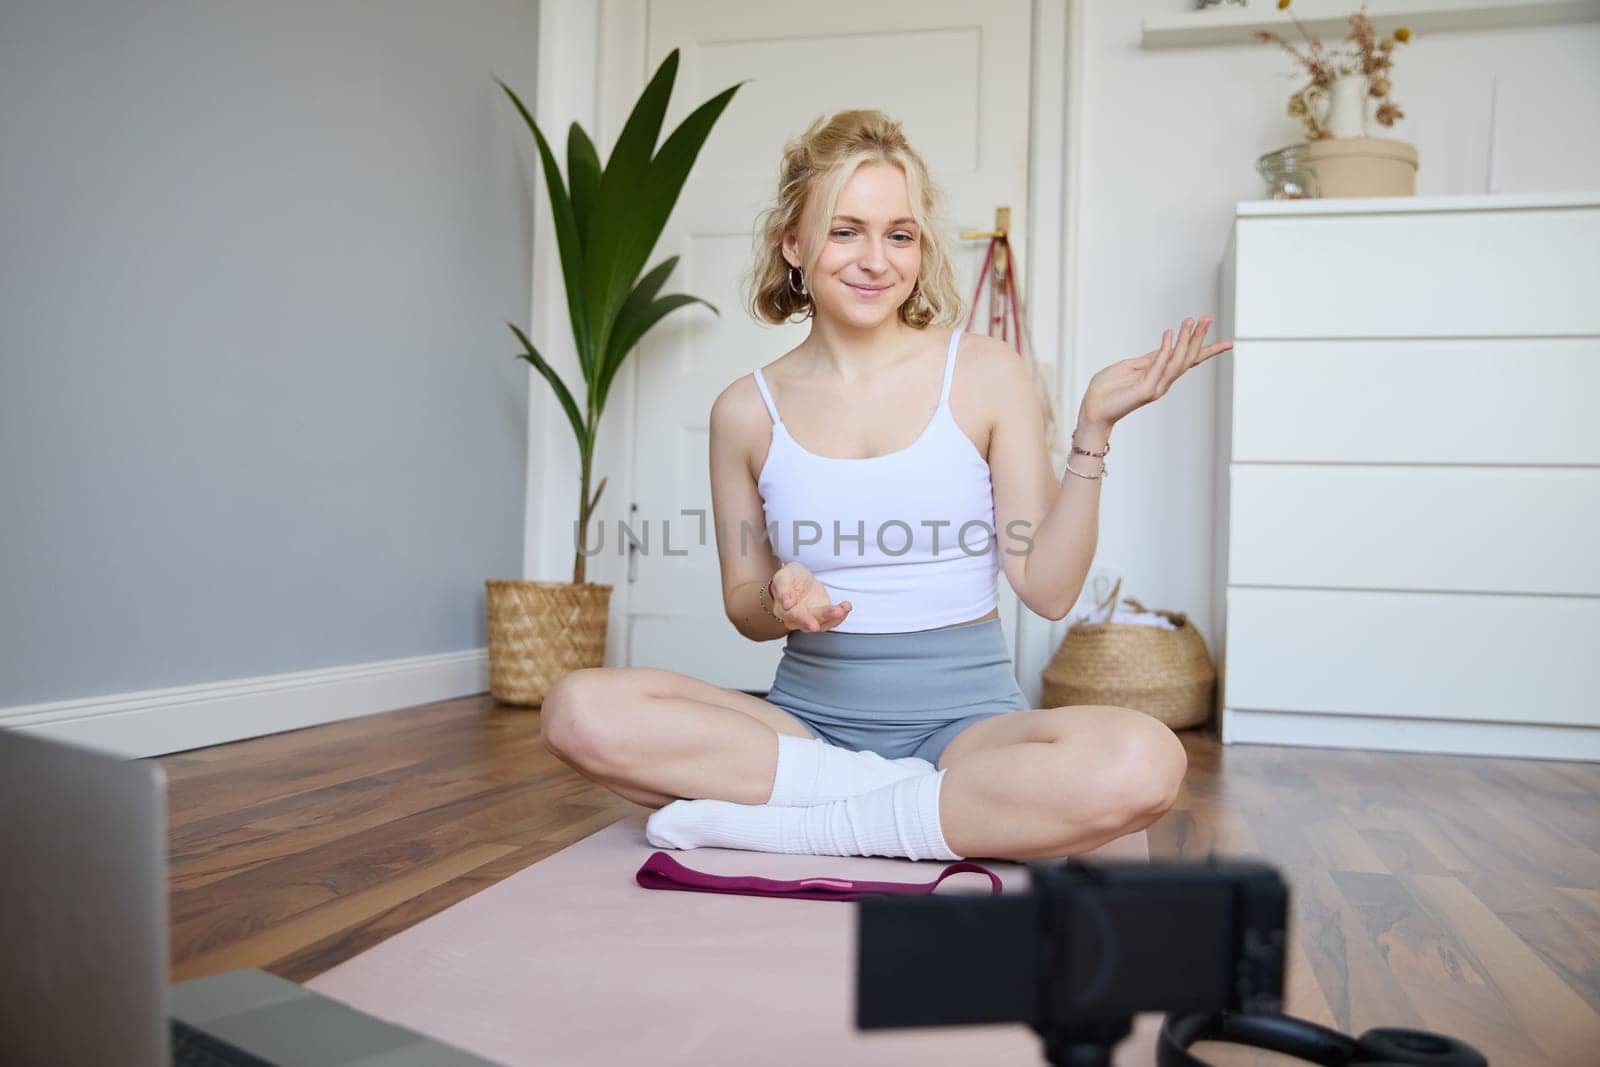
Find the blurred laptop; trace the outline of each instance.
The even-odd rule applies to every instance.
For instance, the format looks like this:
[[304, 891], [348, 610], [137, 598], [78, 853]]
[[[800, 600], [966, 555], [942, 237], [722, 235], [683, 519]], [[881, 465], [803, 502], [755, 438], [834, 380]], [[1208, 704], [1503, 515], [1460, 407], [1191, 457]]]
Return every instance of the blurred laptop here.
[[0, 730], [0, 920], [0, 1062], [6, 1065], [119, 1064], [134, 1067], [205, 1064], [407, 1067], [493, 1064], [486, 1060], [362, 1012], [262, 970], [246, 968], [169, 985], [165, 773], [157, 766], [11, 730]]

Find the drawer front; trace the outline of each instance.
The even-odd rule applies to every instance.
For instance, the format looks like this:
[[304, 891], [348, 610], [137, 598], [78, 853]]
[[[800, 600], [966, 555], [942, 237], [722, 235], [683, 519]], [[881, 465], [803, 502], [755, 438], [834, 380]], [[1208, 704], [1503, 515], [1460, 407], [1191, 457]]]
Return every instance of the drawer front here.
[[1600, 464], [1600, 422], [1594, 407], [1600, 400], [1600, 337], [1580, 338], [1270, 341], [1240, 341], [1232, 353], [1233, 417], [1231, 458], [1236, 461], [1380, 463], [1535, 464]]
[[1600, 208], [1572, 208], [1237, 219], [1236, 338], [1431, 337], [1600, 335]]
[[1600, 657], [1595, 636], [1600, 633], [1600, 598], [1563, 598], [1312, 590], [1229, 588], [1224, 702], [1230, 708], [1276, 711], [1495, 722], [1600, 725]]
[[1600, 468], [1536, 468], [1317, 466], [1234, 464], [1231, 468], [1227, 585], [1308, 586], [1343, 588], [1600, 595]]

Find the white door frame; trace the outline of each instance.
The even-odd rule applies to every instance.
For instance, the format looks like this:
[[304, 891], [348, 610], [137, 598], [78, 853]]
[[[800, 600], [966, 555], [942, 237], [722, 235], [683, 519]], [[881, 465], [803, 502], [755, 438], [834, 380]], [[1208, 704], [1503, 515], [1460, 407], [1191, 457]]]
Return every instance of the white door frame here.
[[[1036, 351], [1057, 354], [1053, 385], [1062, 434], [1069, 433], [1080, 393], [1076, 365], [1082, 336], [1077, 306], [1084, 127], [1084, 0], [1033, 0], [1027, 248], [1034, 249], [1034, 263], [1023, 264], [1024, 302]], [[537, 83], [533, 101], [517, 87], [565, 171], [566, 129], [575, 120], [589, 133], [604, 161], [627, 112], [597, 114], [601, 84], [629, 90], [604, 95], [629, 107], [644, 86], [647, 4], [628, 0], [540, 0]], [[570, 582], [577, 506], [577, 451], [569, 426], [547, 383], [529, 366], [530, 384], [523, 577]], [[572, 343], [559, 259], [539, 157], [529, 135], [526, 142], [535, 212], [529, 338], [571, 388], [582, 381]], [[630, 356], [612, 386], [595, 460], [596, 471], [610, 477], [595, 520], [614, 532], [631, 496], [636, 357]], [[1049, 622], [1019, 608], [1015, 629], [1015, 663], [1022, 688], [1036, 706], [1039, 699], [1039, 674], [1062, 638], [1065, 624]], [[627, 663], [628, 586], [624, 562], [612, 554], [615, 538], [608, 535], [605, 552], [587, 560], [587, 581], [613, 583], [605, 663]], [[962, 219], [960, 225], [990, 227], [992, 219]], [[1040, 302], [1039, 294], [1061, 294], [1057, 300]]]

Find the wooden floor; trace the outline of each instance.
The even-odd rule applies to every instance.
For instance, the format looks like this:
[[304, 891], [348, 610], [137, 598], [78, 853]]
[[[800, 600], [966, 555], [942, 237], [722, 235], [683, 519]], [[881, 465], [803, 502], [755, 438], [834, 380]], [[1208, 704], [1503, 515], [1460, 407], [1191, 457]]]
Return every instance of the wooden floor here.
[[[1222, 746], [1209, 731], [1182, 732], [1191, 763], [1179, 805], [1148, 831], [1153, 857], [1260, 856], [1278, 866], [1292, 890], [1286, 1011], [1356, 1034], [1372, 1026], [1411, 1026], [1451, 1033], [1475, 1045], [1498, 1066], [1600, 1064], [1600, 765], [1265, 746]], [[169, 779], [171, 912], [174, 980], [252, 965], [301, 982], [640, 808], [579, 776], [542, 748], [537, 711], [498, 705], [488, 694], [158, 758]]]

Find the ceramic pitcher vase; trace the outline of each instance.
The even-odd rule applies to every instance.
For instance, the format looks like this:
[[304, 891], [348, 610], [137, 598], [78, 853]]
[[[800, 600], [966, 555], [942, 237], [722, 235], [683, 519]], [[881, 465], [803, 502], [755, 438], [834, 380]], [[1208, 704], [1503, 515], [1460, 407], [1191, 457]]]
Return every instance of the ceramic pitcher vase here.
[[1359, 138], [1367, 135], [1365, 117], [1369, 83], [1367, 76], [1360, 74], [1345, 74], [1336, 79], [1326, 92], [1326, 113], [1319, 118], [1320, 124], [1336, 138]]

